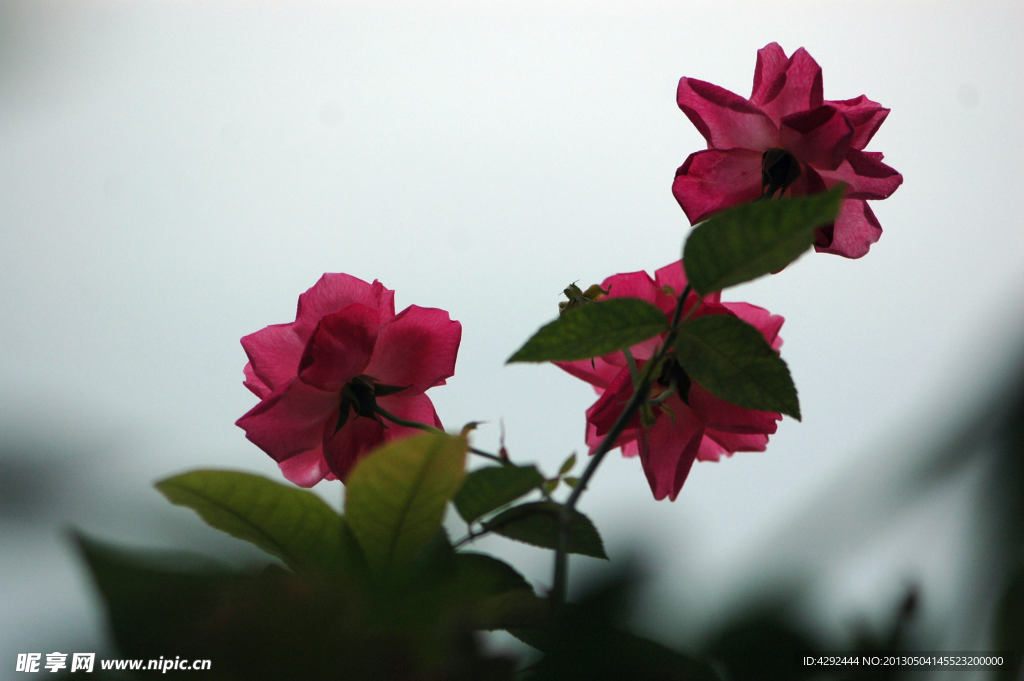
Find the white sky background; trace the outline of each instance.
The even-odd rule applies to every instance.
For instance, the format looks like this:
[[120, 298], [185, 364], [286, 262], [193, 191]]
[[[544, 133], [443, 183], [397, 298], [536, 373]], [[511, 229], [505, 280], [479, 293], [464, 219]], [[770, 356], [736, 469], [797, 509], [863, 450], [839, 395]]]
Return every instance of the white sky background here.
[[[820, 529], [816, 548], [773, 540], [839, 480], [866, 494], [999, 377], [1024, 330], [1021, 211], [1023, 12], [1016, 3], [649, 3], [625, 11], [622, 3], [205, 2], [50, 2], [30, 0], [0, 6], [0, 439], [39, 448], [53, 492], [41, 525], [12, 517], [0, 524], [0, 594], [10, 615], [0, 625], [3, 658], [47, 647], [54, 620], [74, 622], [83, 641], [99, 641], [101, 623], [79, 566], [59, 531], [69, 523], [109, 540], [153, 546], [187, 542], [199, 521], [165, 503], [150, 485], [154, 480], [194, 467], [239, 468], [279, 478], [275, 465], [232, 424], [256, 401], [242, 386], [241, 335], [293, 318], [296, 298], [325, 271], [347, 272], [397, 290], [397, 304], [444, 307], [465, 326], [456, 377], [430, 394], [447, 426], [485, 419], [476, 444], [495, 449], [502, 418], [513, 459], [538, 462], [551, 473], [570, 451], [582, 450], [583, 412], [595, 397], [586, 385], [550, 366], [503, 366], [503, 361], [531, 332], [554, 316], [562, 288], [572, 280], [585, 286], [615, 272], [657, 268], [676, 259], [688, 224], [670, 192], [674, 170], [704, 142], [674, 103], [677, 78], [692, 75], [749, 96], [756, 50], [774, 39], [789, 53], [804, 45], [823, 67], [826, 99], [866, 95], [893, 110], [870, 146], [906, 177], [893, 198], [873, 204], [885, 234], [862, 261], [810, 254], [779, 276], [726, 293], [786, 316], [784, 353], [800, 391], [804, 422], [784, 421], [766, 453], [741, 453], [723, 463], [696, 465], [677, 503], [653, 502], [637, 461], [609, 457], [584, 500], [614, 559], [637, 547], [660, 557], [649, 569], [667, 622], [681, 622], [683, 605], [726, 602], [738, 584], [761, 568], [801, 561], [827, 587], [836, 628], [899, 593], [907, 579], [923, 578], [940, 593], [949, 584], [951, 539], [927, 546], [879, 538], [889, 551], [849, 545], [840, 530]], [[549, 555], [497, 539], [481, 547], [520, 563], [539, 587], [550, 581]], [[963, 500], [954, 495], [906, 532], [948, 535]]]

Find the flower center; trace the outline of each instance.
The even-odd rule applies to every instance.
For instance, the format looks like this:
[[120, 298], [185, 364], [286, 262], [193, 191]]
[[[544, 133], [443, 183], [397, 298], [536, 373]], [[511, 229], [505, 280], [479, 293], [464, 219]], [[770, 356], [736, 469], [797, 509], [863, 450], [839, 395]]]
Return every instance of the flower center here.
[[772, 197], [778, 190], [780, 197], [786, 190], [801, 174], [800, 164], [792, 154], [782, 148], [772, 148], [762, 153], [762, 197]]
[[663, 388], [670, 388], [674, 386], [683, 402], [688, 404], [688, 395], [691, 383], [691, 380], [687, 374], [674, 357], [669, 357], [662, 367], [658, 377], [655, 383]]
[[358, 416], [379, 420], [376, 398], [394, 394], [404, 390], [407, 386], [395, 386], [378, 383], [370, 376], [360, 375], [351, 380], [342, 388], [339, 418], [335, 431], [336, 432], [342, 428], [348, 420], [352, 411]]

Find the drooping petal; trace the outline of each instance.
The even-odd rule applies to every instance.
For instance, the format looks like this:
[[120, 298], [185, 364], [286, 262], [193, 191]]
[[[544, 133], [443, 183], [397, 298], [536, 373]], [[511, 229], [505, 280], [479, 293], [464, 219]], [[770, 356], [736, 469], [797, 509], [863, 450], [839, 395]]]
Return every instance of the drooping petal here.
[[839, 215], [833, 226], [819, 231], [820, 239], [815, 245], [815, 251], [835, 254], [850, 258], [859, 258], [866, 254], [872, 244], [879, 240], [882, 230], [872, 210], [865, 201], [856, 199], [846, 199], [842, 201]]
[[709, 148], [724, 149], [737, 148], [761, 150], [777, 146], [778, 128], [767, 115], [746, 99], [721, 87], [699, 80], [685, 77], [680, 80], [677, 92], [677, 103], [707, 141]]
[[401, 312], [393, 321], [381, 327], [372, 356], [366, 367], [366, 373], [371, 376], [379, 383], [396, 386], [407, 386], [412, 393], [423, 392], [430, 387], [443, 384], [447, 378], [453, 376], [457, 352], [461, 339], [462, 326], [459, 322], [451, 320], [448, 312], [439, 309], [410, 306]]
[[883, 107], [880, 104], [869, 99], [864, 94], [852, 99], [835, 101], [826, 101], [825, 104], [832, 105], [845, 115], [855, 130], [851, 143], [853, 149], [862, 150], [867, 144], [884, 121], [891, 110]]
[[772, 314], [764, 308], [746, 303], [723, 302], [722, 306], [744, 321], [759, 329], [773, 349], [778, 350], [782, 344], [782, 340], [779, 336], [779, 331], [784, 321], [784, 317]]
[[660, 500], [666, 497], [675, 500], [689, 472], [697, 453], [703, 433], [703, 424], [690, 408], [677, 398], [671, 398], [661, 405], [672, 413], [658, 417], [652, 426], [641, 433], [639, 443], [641, 463], [655, 499]]
[[307, 338], [322, 317], [333, 313], [353, 303], [357, 303], [378, 311], [380, 324], [385, 323], [394, 317], [394, 292], [388, 289], [376, 280], [371, 284], [350, 275], [341, 273], [326, 273], [309, 289], [299, 297], [296, 319], [296, 330], [300, 337]]
[[317, 448], [295, 455], [277, 463], [285, 478], [298, 485], [305, 487], [311, 487], [328, 476], [330, 472], [325, 462], [322, 447], [318, 446]]
[[835, 108], [828, 106], [821, 106], [817, 108], [788, 115], [782, 119], [781, 134], [785, 148], [803, 163], [812, 165], [819, 169], [833, 170], [838, 167], [850, 150], [853, 128], [844, 116]]
[[340, 392], [344, 385], [363, 372], [371, 356], [378, 333], [378, 311], [360, 304], [351, 304], [336, 313], [326, 316], [321, 319], [307, 345], [298, 368], [300, 380], [327, 391]]
[[852, 199], [884, 199], [893, 193], [903, 182], [902, 175], [881, 161], [881, 154], [873, 154], [855, 150], [851, 150], [836, 170], [821, 170], [820, 173], [830, 187], [841, 181], [849, 185], [845, 197]]
[[359, 459], [385, 442], [385, 427], [374, 419], [352, 414], [343, 426], [324, 442], [324, 456], [330, 471], [343, 482]]
[[[767, 114], [778, 125], [786, 116], [817, 108], [823, 104], [822, 69], [804, 48], [799, 48], [787, 61], [781, 73], [777, 71], [777, 63], [778, 53], [773, 50], [766, 56], [762, 81], [758, 87], [758, 68], [762, 66], [761, 50], [758, 55], [758, 65], [755, 69], [755, 86], [751, 101]], [[770, 72], [774, 72], [774, 79], [766, 84], [763, 79]]]
[[325, 423], [334, 417], [339, 410], [341, 401], [338, 393], [324, 391], [299, 381], [295, 380], [255, 406], [235, 423], [245, 430], [247, 438], [276, 460], [280, 461], [318, 447], [323, 441]]
[[757, 199], [761, 194], [761, 152], [744, 149], [706, 150], [691, 154], [677, 171], [673, 186], [673, 193], [692, 225], [725, 208]]
[[[613, 379], [623, 370], [624, 360], [620, 353], [614, 356], [599, 357], [591, 359], [561, 362], [554, 362], [555, 365], [570, 374], [588, 383], [597, 388], [606, 388]], [[611, 359], [619, 359], [618, 363], [612, 363]]]
[[[295, 377], [298, 365], [304, 349], [306, 339], [297, 337], [292, 324], [276, 324], [241, 338], [241, 343], [248, 358], [252, 377], [258, 379], [271, 392], [288, 384]], [[245, 385], [260, 397], [264, 397], [253, 387], [258, 387], [247, 372]]]
[[742, 408], [715, 396], [698, 384], [692, 383], [689, 393], [689, 403], [691, 408], [709, 428], [736, 433], [752, 433], [767, 434], [774, 433], [777, 428], [777, 421], [781, 419], [781, 414]]

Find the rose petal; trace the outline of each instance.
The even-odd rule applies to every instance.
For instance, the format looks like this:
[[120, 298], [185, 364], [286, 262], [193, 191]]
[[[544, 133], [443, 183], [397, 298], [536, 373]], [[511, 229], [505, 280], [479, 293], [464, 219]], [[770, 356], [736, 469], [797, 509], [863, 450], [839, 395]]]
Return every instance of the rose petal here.
[[[624, 428], [617, 439], [609, 449], [621, 448], [623, 455], [629, 457], [638, 454], [637, 441], [639, 429], [639, 419], [632, 419], [632, 425]], [[594, 453], [601, 444], [604, 438], [604, 434], [599, 434], [596, 426], [588, 420], [586, 430], [585, 440], [590, 454]], [[587, 410], [588, 419], [597, 403]]]
[[337, 273], [326, 273], [314, 285], [299, 297], [296, 319], [296, 333], [305, 340], [322, 317], [334, 313], [351, 304], [357, 303], [379, 311], [379, 323], [385, 323], [394, 317], [394, 292], [388, 289], [376, 280], [371, 284], [347, 274]]
[[679, 398], [671, 398], [661, 405], [670, 411], [672, 415], [662, 414], [656, 419], [654, 425], [640, 434], [640, 456], [642, 465], [655, 499], [660, 500], [667, 496], [674, 501], [687, 477], [696, 456], [703, 432], [703, 426], [698, 417]]
[[853, 128], [844, 116], [837, 110], [829, 106], [821, 106], [817, 108], [788, 115], [782, 119], [781, 134], [785, 148], [802, 162], [812, 165], [819, 169], [833, 170], [838, 167], [850, 150]]
[[774, 433], [777, 428], [777, 421], [782, 419], [780, 414], [743, 408], [715, 396], [698, 384], [693, 383], [690, 388], [688, 398], [690, 407], [709, 428], [736, 433], [750, 433], [767, 434]]
[[[773, 52], [766, 57], [771, 62], [765, 64], [765, 73], [762, 78], [770, 71], [774, 72], [774, 80], [766, 84], [762, 81], [760, 88], [758, 86], [757, 66], [755, 70], [755, 91], [751, 98], [752, 103], [758, 106], [778, 125], [786, 116], [820, 107], [823, 102], [822, 72], [820, 67], [804, 48], [800, 48], [789, 58], [782, 73], [777, 72], [777, 53]], [[761, 51], [758, 52], [758, 67], [762, 64]]]
[[358, 416], [352, 413], [344, 425], [325, 442], [324, 449], [325, 460], [331, 472], [340, 479], [344, 481], [360, 458], [385, 442], [385, 427], [373, 418]]
[[335, 314], [328, 315], [321, 319], [307, 345], [298, 369], [301, 380], [326, 391], [340, 392], [344, 385], [363, 372], [373, 351], [378, 332], [378, 311], [359, 304], [351, 304]]
[[268, 386], [256, 375], [251, 363], [252, 362], [248, 362], [243, 369], [243, 373], [245, 377], [243, 385], [261, 399], [271, 394], [272, 389]]
[[[633, 394], [633, 385], [628, 370], [621, 370], [598, 399], [586, 412], [587, 422], [595, 426], [595, 436], [602, 438], [608, 432], [623, 410]], [[639, 420], [635, 416], [633, 420]]]
[[[384, 409], [390, 413], [403, 419], [439, 428], [443, 427], [430, 398], [422, 393], [414, 394], [407, 391], [378, 398], [377, 402]], [[422, 430], [405, 426], [384, 420], [386, 428], [384, 436], [389, 441], [420, 434]]]
[[706, 434], [701, 440], [696, 457], [696, 460], [704, 462], [718, 462], [722, 456], [730, 456], [732, 452], [727, 451], [722, 445], [709, 437]]
[[784, 51], [778, 43], [773, 42], [758, 50], [751, 97], [750, 101], [759, 105], [775, 98], [785, 81], [779, 77], [784, 75], [788, 60]]
[[766, 449], [769, 438], [768, 434], [754, 433], [736, 433], [709, 428], [705, 432], [705, 439], [710, 439], [722, 447], [726, 455], [741, 451], [762, 451]]
[[[611, 356], [565, 362], [554, 362], [555, 365], [570, 374], [598, 388], [606, 388], [613, 379], [623, 370], [624, 360], [621, 353], [616, 353]], [[612, 359], [619, 359], [618, 363], [613, 363]]]
[[[250, 363], [252, 375], [268, 388], [270, 392], [286, 385], [295, 378], [299, 362], [305, 346], [305, 340], [296, 335], [292, 324], [280, 324], [270, 326], [242, 338], [241, 343]], [[259, 396], [265, 397], [252, 387], [249, 373], [246, 373], [247, 387]]]
[[733, 314], [758, 329], [764, 336], [767, 342], [777, 351], [782, 346], [782, 339], [777, 335], [784, 321], [784, 317], [772, 314], [764, 308], [746, 303], [738, 303], [726, 302], [720, 304]]
[[672, 189], [675, 197], [692, 224], [696, 224], [719, 210], [757, 199], [761, 194], [761, 160], [762, 152], [745, 149], [730, 149], [725, 151], [707, 150], [691, 154], [677, 171]]
[[235, 423], [245, 430], [247, 438], [279, 462], [296, 455], [318, 447], [323, 442], [325, 423], [332, 419], [336, 420], [341, 401], [338, 393], [324, 391], [297, 380], [258, 404]]
[[868, 204], [864, 200], [849, 199], [842, 202], [838, 218], [831, 228], [819, 231], [822, 237], [815, 245], [815, 251], [835, 254], [850, 258], [859, 258], [866, 254], [872, 244], [878, 241], [882, 231], [877, 219]]
[[443, 384], [453, 373], [462, 330], [461, 323], [451, 320], [448, 312], [439, 309], [410, 306], [404, 310], [391, 322], [381, 327], [372, 356], [366, 367], [366, 373], [382, 384], [407, 387], [413, 393], [422, 392], [433, 386]]
[[886, 108], [862, 95], [858, 97], [848, 100], [828, 101], [824, 104], [832, 105], [845, 115], [853, 127], [854, 133], [851, 143], [853, 149], [862, 150], [867, 144], [884, 121], [891, 110]]
[[821, 170], [821, 175], [830, 187], [841, 181], [848, 185], [846, 199], [884, 199], [891, 195], [903, 182], [902, 175], [881, 161], [881, 154], [871, 154], [852, 149], [836, 170]]
[[[681, 260], [656, 270], [654, 280], [659, 293], [659, 298], [656, 303], [668, 316], [673, 313], [677, 302], [677, 298], [685, 289], [688, 282]], [[706, 304], [717, 303], [720, 298], [720, 292], [709, 294], [702, 299], [697, 294], [691, 291], [684, 304], [683, 313], [688, 313], [694, 305], [700, 304], [701, 299]], [[675, 295], [670, 296], [662, 292], [666, 286], [671, 288]]]
[[763, 150], [777, 145], [778, 129], [771, 119], [756, 106], [744, 98], [720, 87], [697, 79], [681, 78], [677, 92], [677, 102], [679, 106], [708, 142], [708, 147], [717, 149], [739, 148]]
[[278, 463], [284, 477], [294, 483], [306, 487], [311, 487], [329, 475], [329, 470], [324, 459], [322, 447], [317, 448], [292, 456]]

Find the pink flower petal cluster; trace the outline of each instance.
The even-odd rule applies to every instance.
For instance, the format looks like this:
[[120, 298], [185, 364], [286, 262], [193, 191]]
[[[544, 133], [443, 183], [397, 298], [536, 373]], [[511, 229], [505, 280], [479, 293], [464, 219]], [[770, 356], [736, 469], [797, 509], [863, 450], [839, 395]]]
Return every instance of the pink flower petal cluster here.
[[902, 182], [902, 175], [882, 162], [883, 154], [863, 150], [890, 111], [863, 95], [850, 100], [823, 100], [821, 68], [802, 47], [789, 58], [776, 42], [759, 49], [750, 99], [703, 81], [685, 77], [680, 80], [677, 93], [678, 105], [707, 141], [708, 149], [691, 154], [677, 171], [672, 192], [693, 225], [720, 210], [776, 191], [799, 195], [818, 193], [841, 182], [848, 188], [836, 223], [818, 231], [815, 250], [855, 258], [862, 257], [879, 238], [882, 230], [866, 200], [887, 198]]
[[[764, 451], [769, 435], [775, 432], [781, 414], [741, 408], [716, 397], [686, 376], [673, 360], [662, 371], [663, 378], [655, 384], [653, 393], [664, 392], [671, 377], [680, 390], [655, 408], [653, 425], [644, 426], [639, 415], [633, 418], [614, 444], [627, 456], [639, 456], [655, 499], [676, 498], [695, 460], [714, 461], [738, 451]], [[633, 385], [624, 353], [616, 352], [595, 359], [556, 363], [560, 368], [592, 385], [600, 397], [587, 411], [586, 441], [592, 453], [600, 444], [632, 395]], [[656, 271], [653, 279], [644, 270], [607, 277], [601, 285], [610, 297], [633, 297], [652, 303], [671, 317], [679, 294], [685, 289], [687, 283], [681, 260]], [[778, 333], [784, 319], [759, 307], [743, 303], [722, 303], [717, 292], [701, 300], [692, 292], [684, 303], [684, 314], [697, 306], [690, 319], [708, 315], [733, 315], [755, 326], [776, 351], [783, 343]], [[659, 335], [629, 349], [640, 368], [648, 361], [665, 337]]]
[[269, 326], [240, 340], [250, 361], [245, 367], [245, 384], [261, 401], [237, 421], [249, 439], [276, 460], [286, 478], [300, 485], [311, 486], [323, 479], [344, 479], [361, 456], [388, 441], [415, 434], [417, 430], [386, 421], [375, 411], [378, 407], [402, 419], [440, 427], [440, 421], [425, 391], [452, 376], [461, 336], [461, 325], [440, 309], [411, 306], [395, 315], [394, 293], [376, 280], [371, 284], [346, 274], [326, 274], [299, 298], [295, 322]]

